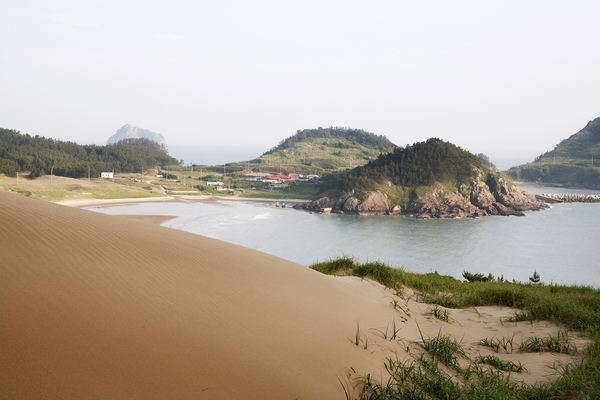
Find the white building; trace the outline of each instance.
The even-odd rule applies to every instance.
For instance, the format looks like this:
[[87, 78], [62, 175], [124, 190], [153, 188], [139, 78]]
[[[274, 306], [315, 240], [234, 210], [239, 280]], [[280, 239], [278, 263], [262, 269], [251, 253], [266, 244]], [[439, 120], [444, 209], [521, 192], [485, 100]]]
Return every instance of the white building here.
[[101, 178], [105, 178], [112, 179], [114, 178], [114, 173], [112, 172], [101, 172]]

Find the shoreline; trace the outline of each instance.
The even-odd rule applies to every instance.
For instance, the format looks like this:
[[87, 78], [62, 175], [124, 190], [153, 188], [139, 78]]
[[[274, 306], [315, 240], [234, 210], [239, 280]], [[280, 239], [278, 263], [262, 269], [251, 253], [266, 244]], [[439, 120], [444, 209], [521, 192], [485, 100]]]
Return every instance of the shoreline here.
[[95, 199], [67, 200], [52, 202], [55, 204], [78, 208], [93, 206], [107, 206], [134, 203], [158, 202], [181, 201], [179, 200], [194, 201], [243, 201], [259, 203], [273, 203], [282, 202], [295, 204], [298, 203], [310, 203], [312, 200], [296, 199], [280, 199], [233, 197], [199, 195], [167, 195], [169, 196], [155, 197], [129, 198], [111, 199]]

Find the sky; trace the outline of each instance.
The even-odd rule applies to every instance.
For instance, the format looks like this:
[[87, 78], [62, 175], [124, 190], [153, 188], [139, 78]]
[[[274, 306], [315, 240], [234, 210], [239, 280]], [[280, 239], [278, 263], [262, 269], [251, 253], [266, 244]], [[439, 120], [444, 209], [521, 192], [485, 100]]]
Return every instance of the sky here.
[[386, 137], [401, 147], [436, 136], [474, 153], [486, 153], [496, 164], [520, 164], [531, 161], [600, 115], [600, 1], [377, 1], [285, 1], [177, 1], [79, 1], [53, 1], [3, 0], [0, 4], [0, 127], [81, 144], [102, 144], [126, 123], [164, 134], [167, 144], [175, 147], [212, 146], [247, 146], [267, 150], [301, 129], [336, 126], [362, 129]]

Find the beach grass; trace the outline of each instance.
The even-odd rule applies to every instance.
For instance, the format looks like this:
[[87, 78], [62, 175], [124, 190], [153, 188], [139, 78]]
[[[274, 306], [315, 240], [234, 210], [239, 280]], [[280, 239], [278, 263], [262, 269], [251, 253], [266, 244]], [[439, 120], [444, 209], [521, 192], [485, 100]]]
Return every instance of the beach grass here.
[[463, 349], [461, 342], [455, 338], [440, 332], [435, 336], [431, 337], [424, 337], [423, 333], [419, 330], [421, 340], [420, 344], [432, 357], [434, 359], [441, 362], [441, 363], [458, 371], [460, 371], [459, 358], [465, 358], [467, 357]]
[[484, 346], [489, 347], [493, 349], [498, 353], [501, 347], [507, 353], [512, 353], [514, 346], [514, 335], [511, 337], [503, 337], [497, 338], [495, 337], [482, 339], [479, 343]]
[[578, 352], [577, 346], [571, 342], [568, 330], [561, 330], [555, 335], [550, 335], [546, 337], [542, 337], [534, 336], [527, 339], [520, 344], [519, 349], [522, 352], [551, 352], [569, 354], [574, 354]]
[[[600, 291], [594, 287], [510, 282], [465, 282], [436, 273], [417, 274], [379, 262], [360, 263], [351, 257], [345, 256], [340, 258], [313, 264], [311, 268], [326, 274], [370, 278], [397, 292], [406, 286], [415, 290], [419, 301], [448, 308], [461, 309], [483, 306], [500, 306], [520, 309], [512, 320], [549, 321], [565, 328], [556, 336], [528, 338], [519, 347], [520, 352], [547, 351], [572, 354], [581, 351], [584, 355], [583, 359], [569, 364], [556, 364], [555, 369], [561, 375], [551, 382], [542, 382], [532, 385], [511, 378], [511, 372], [523, 371], [527, 369], [518, 363], [503, 361], [494, 356], [478, 358], [465, 367], [461, 367], [460, 360], [464, 358], [459, 339], [442, 334], [429, 338], [422, 335], [421, 346], [426, 353], [415, 352], [407, 361], [387, 359], [383, 363], [390, 376], [387, 380], [376, 380], [368, 374], [353, 381], [355, 391], [350, 399], [401, 399], [405, 398], [424, 399], [458, 398], [465, 399], [537, 399], [600, 398], [600, 298]], [[497, 351], [502, 347], [507, 353], [513, 351], [513, 338], [493, 338], [484, 338], [480, 343]], [[579, 350], [570, 340], [570, 332], [576, 332], [590, 339], [590, 344]]]
[[439, 305], [435, 304], [433, 306], [428, 309], [427, 314], [432, 316], [444, 322], [450, 322], [450, 319], [448, 311], [442, 308], [441, 309]]
[[501, 371], [518, 372], [528, 371], [520, 362], [516, 363], [512, 361], [506, 361], [502, 360], [496, 356], [490, 355], [482, 356], [477, 359], [476, 363], [489, 365]]
[[388, 325], [384, 328], [370, 328], [373, 330], [379, 333], [385, 340], [394, 341], [399, 340], [400, 338], [399, 333], [402, 328], [401, 327], [397, 327], [395, 319], [392, 322], [391, 328], [389, 322]]

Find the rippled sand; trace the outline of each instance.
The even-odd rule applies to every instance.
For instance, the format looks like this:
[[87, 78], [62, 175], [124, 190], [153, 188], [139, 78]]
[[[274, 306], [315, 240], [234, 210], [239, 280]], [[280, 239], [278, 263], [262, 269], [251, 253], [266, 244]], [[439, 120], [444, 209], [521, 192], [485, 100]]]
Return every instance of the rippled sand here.
[[[423, 333], [434, 335], [441, 329], [460, 338], [472, 354], [490, 351], [475, 343], [486, 336], [517, 334], [515, 340], [534, 331], [539, 337], [557, 329], [547, 324], [501, 324], [500, 319], [512, 310], [496, 308], [479, 308], [479, 315], [472, 310], [451, 310], [451, 325], [424, 315], [428, 305], [407, 301], [404, 314], [389, 306], [396, 295], [367, 280], [326, 276], [289, 261], [227, 243], [139, 221], [34, 200], [14, 194], [0, 193], [0, 393], [2, 398], [219, 399], [344, 399], [342, 384], [351, 368], [359, 374], [383, 375], [383, 356], [398, 353], [402, 358], [404, 345], [386, 340], [376, 331], [395, 321], [405, 342], [418, 341], [417, 321]], [[551, 354], [515, 355], [505, 357], [519, 357], [530, 371], [521, 378], [531, 382], [547, 379], [545, 366], [560, 357]], [[352, 343], [358, 324], [371, 343], [367, 350]]]

